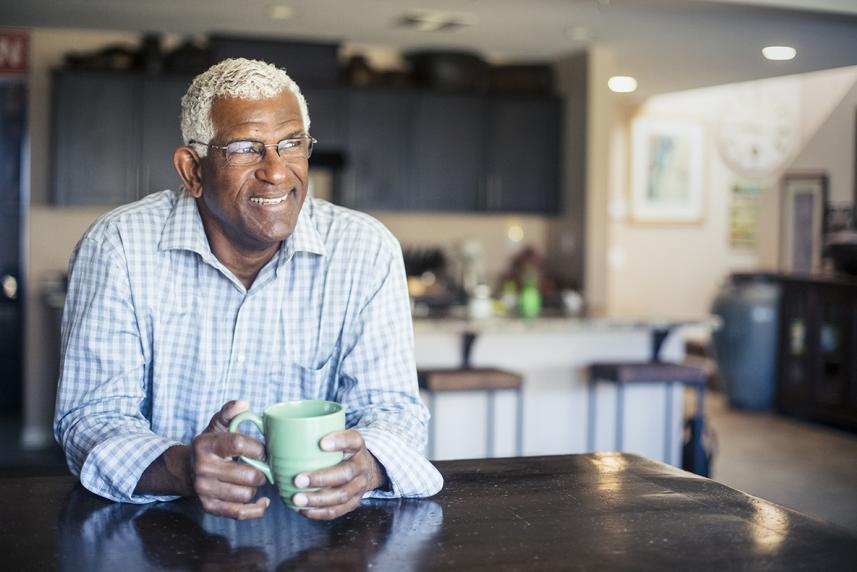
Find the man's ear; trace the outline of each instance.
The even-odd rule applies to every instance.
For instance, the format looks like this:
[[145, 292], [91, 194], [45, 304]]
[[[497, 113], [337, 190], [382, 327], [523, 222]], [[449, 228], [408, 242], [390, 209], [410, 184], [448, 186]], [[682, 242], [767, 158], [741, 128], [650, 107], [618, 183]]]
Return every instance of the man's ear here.
[[195, 198], [200, 198], [203, 191], [201, 177], [200, 159], [190, 146], [183, 146], [176, 149], [173, 159], [174, 166], [180, 178], [185, 189]]

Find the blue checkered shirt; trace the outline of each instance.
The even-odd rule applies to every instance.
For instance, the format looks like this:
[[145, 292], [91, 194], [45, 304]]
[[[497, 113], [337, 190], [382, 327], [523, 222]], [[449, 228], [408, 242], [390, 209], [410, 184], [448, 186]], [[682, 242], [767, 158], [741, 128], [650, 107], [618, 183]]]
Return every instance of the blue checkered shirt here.
[[418, 397], [412, 330], [403, 263], [399, 243], [380, 223], [366, 215], [307, 197], [293, 233], [260, 271], [249, 290], [212, 254], [194, 198], [184, 192], [162, 191], [108, 213], [87, 230], [71, 257], [69, 286], [62, 326], [62, 362], [54, 428], [55, 437], [65, 451], [70, 469], [90, 491], [113, 500], [139, 503], [176, 498], [133, 493], [142, 472], [170, 446], [190, 443], [227, 401], [245, 397], [256, 412], [275, 402], [300, 399], [324, 399], [340, 402], [347, 407], [346, 425], [360, 430], [368, 449], [386, 469], [390, 489], [368, 492], [369, 497], [430, 496], [442, 488], [442, 477], [422, 454], [429, 414]]

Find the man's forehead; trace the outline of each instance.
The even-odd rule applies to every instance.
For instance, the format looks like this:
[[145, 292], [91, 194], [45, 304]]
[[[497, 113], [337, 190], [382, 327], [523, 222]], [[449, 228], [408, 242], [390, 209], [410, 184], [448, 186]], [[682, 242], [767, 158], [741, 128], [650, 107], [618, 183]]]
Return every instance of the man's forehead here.
[[261, 99], [248, 99], [229, 97], [218, 97], [212, 101], [211, 116], [215, 129], [233, 129], [245, 126], [270, 126], [273, 122], [275, 127], [280, 127], [295, 124], [302, 126], [303, 120], [297, 98], [291, 92], [285, 91], [273, 97]]

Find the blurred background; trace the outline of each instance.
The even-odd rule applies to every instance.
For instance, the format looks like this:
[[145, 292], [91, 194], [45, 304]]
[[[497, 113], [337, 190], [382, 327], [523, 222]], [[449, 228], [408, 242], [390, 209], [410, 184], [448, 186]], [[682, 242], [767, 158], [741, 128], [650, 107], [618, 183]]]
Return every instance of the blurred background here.
[[[854, 204], [857, 197], [857, 4], [851, 0], [458, 0], [276, 0], [232, 2], [187, 0], [32, 0], [0, 5], [0, 394], [0, 473], [39, 474], [66, 470], [51, 434], [68, 255], [96, 217], [119, 205], [179, 184], [170, 161], [179, 140], [179, 100], [193, 76], [224, 57], [254, 57], [284, 66], [303, 88], [319, 143], [311, 162], [311, 194], [371, 214], [383, 222], [402, 243], [413, 310], [418, 368], [497, 367], [521, 376], [523, 401], [513, 392], [439, 391], [422, 384], [434, 414], [431, 454], [434, 458], [553, 454], [622, 448], [687, 468], [688, 447], [706, 453], [709, 475], [731, 486], [857, 530], [857, 241]], [[617, 384], [589, 385], [592, 363], [656, 362], [662, 358], [700, 369], [706, 378], [705, 424], [684, 426], [696, 403], [677, 386], [651, 383], [628, 389], [624, 411], [616, 412]]]

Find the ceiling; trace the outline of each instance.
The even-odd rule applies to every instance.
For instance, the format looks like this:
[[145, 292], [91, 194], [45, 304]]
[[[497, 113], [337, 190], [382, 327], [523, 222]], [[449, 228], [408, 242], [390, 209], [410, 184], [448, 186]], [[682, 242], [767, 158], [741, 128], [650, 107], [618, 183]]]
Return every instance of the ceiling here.
[[[8, 25], [28, 27], [68, 27], [189, 34], [223, 32], [385, 46], [398, 49], [437, 48], [474, 50], [493, 60], [521, 61], [556, 60], [592, 46], [608, 51], [615, 64], [610, 73], [637, 76], [640, 86], [638, 96], [857, 64], [857, 0], [572, 0], [317, 0], [65, 0], [29, 0], [25, 2], [2, 2], [0, 20]], [[451, 31], [424, 33], [395, 26], [405, 13], [415, 9], [441, 11], [473, 25]], [[790, 62], [768, 62], [761, 57], [761, 47], [774, 44], [794, 46], [799, 56]], [[270, 17], [275, 5], [292, 15], [283, 21]]]

